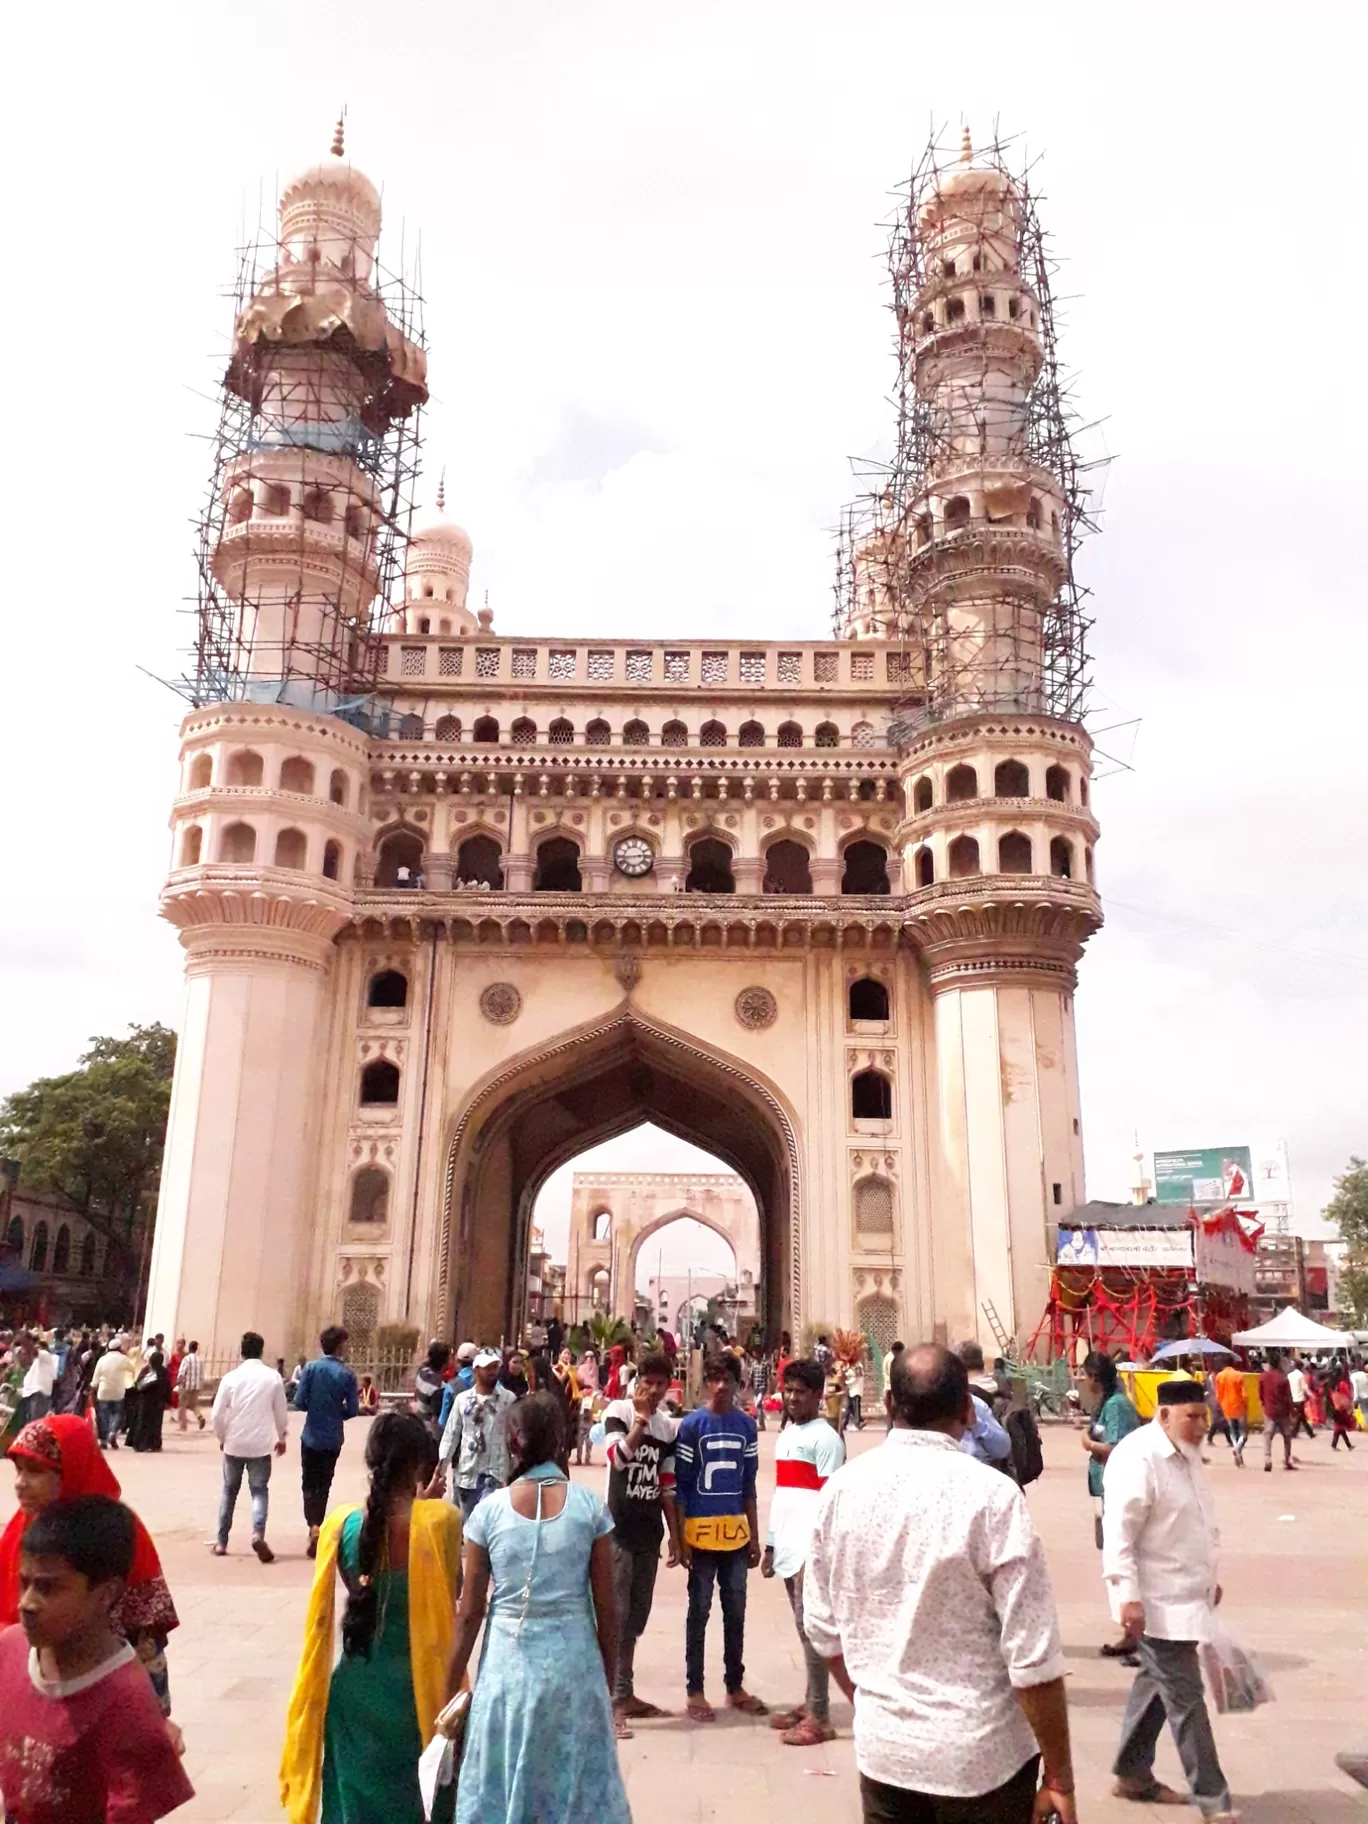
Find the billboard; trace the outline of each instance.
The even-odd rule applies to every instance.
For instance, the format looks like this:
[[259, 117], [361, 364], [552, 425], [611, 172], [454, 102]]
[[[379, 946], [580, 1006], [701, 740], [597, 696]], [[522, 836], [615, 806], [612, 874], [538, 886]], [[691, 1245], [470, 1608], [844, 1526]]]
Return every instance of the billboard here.
[[1154, 1156], [1154, 1181], [1156, 1202], [1184, 1204], [1254, 1203], [1256, 1199], [1251, 1152], [1247, 1145], [1179, 1152], [1156, 1152]]
[[1185, 1225], [1177, 1229], [1139, 1228], [1110, 1229], [1078, 1228], [1061, 1228], [1057, 1234], [1057, 1266], [1134, 1267], [1161, 1269], [1192, 1269], [1194, 1261], [1192, 1228]]

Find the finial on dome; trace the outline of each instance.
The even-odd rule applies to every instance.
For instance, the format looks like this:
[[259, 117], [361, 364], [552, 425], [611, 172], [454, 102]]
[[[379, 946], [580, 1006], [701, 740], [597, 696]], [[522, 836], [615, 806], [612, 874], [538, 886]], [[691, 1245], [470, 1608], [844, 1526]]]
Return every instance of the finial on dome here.
[[445, 512], [445, 468], [443, 468], [440, 475], [436, 496], [436, 508], [439, 514]]
[[972, 162], [973, 150], [970, 129], [966, 122], [962, 129], [961, 154], [961, 162], [967, 164]]
[[344, 157], [344, 137], [345, 105], [337, 120], [330, 150], [333, 156], [340, 158]]

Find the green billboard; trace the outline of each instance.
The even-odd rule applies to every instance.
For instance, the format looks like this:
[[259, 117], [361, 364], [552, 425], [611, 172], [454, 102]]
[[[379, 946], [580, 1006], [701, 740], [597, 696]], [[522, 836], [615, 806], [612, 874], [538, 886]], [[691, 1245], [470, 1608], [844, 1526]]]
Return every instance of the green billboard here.
[[1154, 1156], [1154, 1181], [1156, 1202], [1172, 1204], [1215, 1204], [1231, 1202], [1249, 1203], [1254, 1201], [1251, 1149], [1244, 1146], [1184, 1151], [1156, 1152]]

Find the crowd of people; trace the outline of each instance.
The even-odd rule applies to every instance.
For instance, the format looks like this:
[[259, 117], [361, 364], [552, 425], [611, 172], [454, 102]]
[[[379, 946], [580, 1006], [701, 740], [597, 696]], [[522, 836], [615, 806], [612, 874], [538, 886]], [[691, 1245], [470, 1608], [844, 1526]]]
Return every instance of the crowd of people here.
[[[251, 1547], [264, 1564], [271, 1465], [285, 1450], [290, 1406], [306, 1415], [300, 1444], [302, 1524], [315, 1571], [281, 1765], [281, 1801], [292, 1824], [415, 1824], [426, 1815], [417, 1770], [435, 1734], [459, 1732], [458, 1778], [438, 1788], [432, 1816], [465, 1824], [624, 1824], [630, 1816], [616, 1745], [666, 1709], [636, 1690], [636, 1649], [651, 1620], [660, 1565], [685, 1576], [684, 1716], [710, 1726], [708, 1635], [718, 1596], [724, 1707], [768, 1722], [786, 1747], [815, 1748], [833, 1739], [831, 1685], [854, 1703], [854, 1747], [866, 1824], [1077, 1821], [1060, 1633], [1043, 1553], [1023, 1493], [1039, 1470], [1039, 1437], [998, 1360], [989, 1370], [978, 1344], [894, 1346], [883, 1367], [887, 1437], [846, 1463], [845, 1433], [864, 1424], [865, 1370], [854, 1381], [822, 1337], [807, 1355], [746, 1349], [719, 1331], [708, 1337], [698, 1402], [687, 1411], [678, 1353], [626, 1340], [600, 1355], [557, 1336], [521, 1349], [431, 1344], [407, 1396], [374, 1417], [366, 1438], [367, 1499], [328, 1511], [346, 1424], [379, 1404], [346, 1361], [346, 1331], [332, 1326], [288, 1378], [251, 1331], [203, 1414], [204, 1366], [194, 1345], [118, 1336], [13, 1337], [5, 1358], [18, 1510], [0, 1540], [0, 1625], [22, 1623], [0, 1637], [0, 1796], [20, 1824], [166, 1816], [189, 1797], [172, 1710], [166, 1646], [179, 1621], [151, 1536], [122, 1502], [109, 1452], [159, 1433], [173, 1394], [181, 1427], [211, 1425], [223, 1453], [214, 1553], [225, 1554], [243, 1478], [251, 1490]], [[1107, 1600], [1120, 1637], [1101, 1646], [1134, 1668], [1113, 1769], [1116, 1795], [1142, 1804], [1190, 1802], [1214, 1824], [1234, 1817], [1201, 1676], [1222, 1595], [1214, 1505], [1203, 1467], [1214, 1434], [1244, 1461], [1249, 1383], [1234, 1366], [1200, 1381], [1180, 1370], [1158, 1386], [1155, 1418], [1142, 1422], [1111, 1357], [1096, 1351], [1083, 1363], [1084, 1450]], [[1258, 1377], [1268, 1470], [1274, 1445], [1327, 1422], [1346, 1445], [1357, 1413], [1368, 1427], [1368, 1381], [1359, 1358], [1319, 1369], [1269, 1360]], [[801, 1700], [772, 1709], [745, 1679], [749, 1575], [782, 1579], [805, 1672]], [[778, 1410], [774, 1487], [762, 1524], [757, 1483], [761, 1415]], [[1155, 1777], [1155, 1746], [1167, 1720], [1188, 1784], [1180, 1794]], [[603, 1497], [569, 1471], [601, 1442], [607, 1459]]]

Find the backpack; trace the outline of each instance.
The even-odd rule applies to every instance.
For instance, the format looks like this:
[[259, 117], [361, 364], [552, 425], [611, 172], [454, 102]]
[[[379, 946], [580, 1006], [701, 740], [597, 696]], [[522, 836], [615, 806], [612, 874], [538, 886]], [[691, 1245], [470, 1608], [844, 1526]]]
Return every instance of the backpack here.
[[1024, 1488], [1043, 1474], [1043, 1455], [1038, 1427], [1034, 1416], [1029, 1409], [1013, 1410], [1007, 1416], [1004, 1424], [1012, 1444], [1012, 1462], [1018, 1484]]

